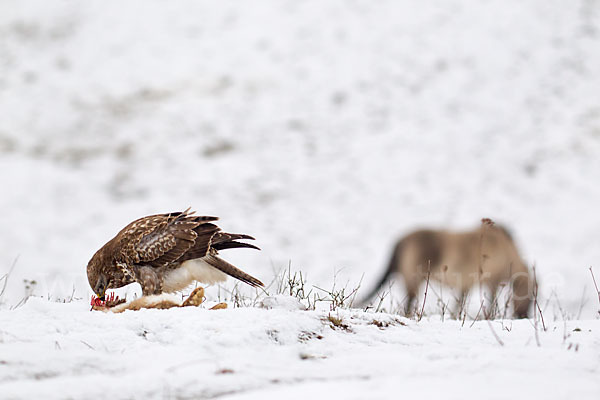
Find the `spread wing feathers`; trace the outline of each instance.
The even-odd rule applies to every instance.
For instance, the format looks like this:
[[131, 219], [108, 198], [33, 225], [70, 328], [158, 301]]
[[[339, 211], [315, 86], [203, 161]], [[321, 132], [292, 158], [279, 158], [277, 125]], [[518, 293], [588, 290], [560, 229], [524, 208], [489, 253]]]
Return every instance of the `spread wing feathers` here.
[[133, 244], [130, 249], [130, 255], [135, 263], [143, 263], [156, 267], [165, 266], [177, 260], [193, 247], [202, 247], [208, 249], [211, 238], [219, 229], [216, 225], [207, 222], [217, 220], [217, 217], [199, 216], [194, 216], [188, 211], [150, 216], [133, 222], [130, 226], [128, 234], [135, 239], [129, 242]]
[[212, 266], [229, 275], [253, 287], [261, 287], [265, 285], [261, 281], [242, 271], [231, 264], [213, 254], [209, 254], [202, 259]]

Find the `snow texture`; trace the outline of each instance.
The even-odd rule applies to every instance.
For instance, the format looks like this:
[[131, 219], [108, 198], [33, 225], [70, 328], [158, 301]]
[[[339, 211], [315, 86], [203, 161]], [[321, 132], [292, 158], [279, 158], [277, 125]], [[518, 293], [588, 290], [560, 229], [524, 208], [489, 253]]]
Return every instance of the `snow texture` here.
[[[461, 321], [416, 321], [385, 314], [343, 310], [329, 313], [285, 309], [242, 308], [214, 311], [193, 307], [158, 310], [127, 311], [121, 314], [93, 312], [82, 302], [62, 304], [32, 297], [23, 307], [12, 311], [0, 311], [3, 326], [0, 330], [0, 388], [3, 398], [42, 398], [46, 399], [81, 398], [127, 399], [132, 398], [183, 398], [272, 399], [339, 398], [355, 399], [411, 397], [461, 399], [469, 398], [504, 399], [509, 398], [594, 399], [600, 391], [598, 376], [600, 361], [600, 321], [573, 321], [550, 323], [548, 331], [539, 333], [540, 347], [536, 344], [533, 326], [529, 320], [496, 321], [491, 324], [504, 345], [498, 344], [485, 321], [461, 326]], [[341, 327], [335, 327], [328, 316], [341, 319]]]
[[[0, 5], [0, 240], [0, 278], [12, 269], [0, 301], [0, 398], [211, 398], [307, 398], [397, 398], [404, 395], [446, 398], [598, 398], [598, 303], [588, 268], [592, 265], [600, 279], [600, 73], [600, 4], [597, 0], [379, 1], [282, 1], [230, 2], [137, 0], [128, 2], [1, 0]], [[395, 316], [342, 311], [351, 331], [330, 329], [322, 311], [302, 311], [294, 301], [271, 297], [264, 306], [220, 311], [199, 309], [151, 310], [111, 315], [87, 312], [90, 290], [84, 270], [93, 253], [130, 221], [147, 214], [183, 210], [190, 206], [201, 214], [219, 216], [223, 230], [251, 234], [262, 251], [230, 250], [223, 257], [266, 282], [291, 261], [294, 270], [303, 270], [311, 284], [330, 289], [333, 282], [370, 289], [383, 273], [393, 242], [417, 227], [471, 229], [485, 216], [509, 227], [527, 263], [537, 267], [549, 330], [540, 334], [541, 347], [537, 346], [531, 321], [492, 322], [505, 347], [498, 344], [485, 321], [470, 328], [435, 317], [435, 301], [428, 302], [429, 319], [380, 329], [368, 320]], [[234, 284], [209, 288], [207, 298], [214, 301]], [[118, 294], [140, 294], [139, 286], [132, 285]], [[401, 281], [393, 287], [399, 302], [403, 295]]]

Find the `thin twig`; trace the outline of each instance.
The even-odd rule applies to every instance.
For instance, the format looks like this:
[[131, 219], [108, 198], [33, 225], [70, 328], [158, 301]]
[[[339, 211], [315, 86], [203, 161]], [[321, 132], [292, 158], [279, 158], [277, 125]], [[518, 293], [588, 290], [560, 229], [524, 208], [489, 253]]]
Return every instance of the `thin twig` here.
[[489, 319], [486, 319], [488, 325], [494, 337], [501, 346], [504, 346], [504, 343], [499, 337], [495, 331]]
[[8, 279], [12, 272], [19, 258], [19, 255], [16, 256], [8, 272], [3, 275], [4, 276], [0, 277], [0, 280], [4, 280], [3, 286], [1, 291], [0, 292], [0, 297], [3, 295], [6, 289], [8, 281]]
[[[581, 319], [581, 315], [584, 307], [587, 303], [586, 295], [587, 293], [586, 292], [587, 286], [584, 286], [582, 293], [582, 296], [580, 301], [580, 305], [578, 311], [578, 313], [576, 319]], [[600, 293], [599, 295], [599, 302], [600, 300]]]
[[482, 309], [487, 320], [488, 318], [487, 311], [485, 310], [484, 303], [485, 300], [483, 294], [483, 265], [488, 255], [483, 254], [483, 239], [486, 232], [487, 228], [494, 225], [494, 221], [489, 218], [482, 218], [481, 223], [481, 232], [479, 240], [479, 255], [478, 262], [479, 260], [478, 271], [479, 291], [481, 303], [480, 312]]
[[589, 269], [592, 276], [593, 282], [598, 295], [598, 298], [600, 304], [600, 289], [599, 289], [595, 279], [595, 277], [591, 265]]
[[484, 307], [484, 301], [486, 301], [482, 299], [481, 302], [480, 307], [477, 313], [475, 318], [470, 326], [470, 328], [476, 323], [481, 312]]
[[377, 313], [381, 311], [381, 307], [383, 302], [385, 298], [389, 292], [388, 292], [383, 291], [378, 294], [379, 300], [379, 301], [376, 308], [375, 307], [375, 312]]
[[430, 275], [431, 271], [430, 266], [430, 260], [428, 260], [428, 271], [426, 283], [426, 286], [424, 295], [424, 299], [421, 312], [418, 318], [418, 323], [422, 318], [424, 313], [424, 309], [427, 297], [428, 287], [429, 287]]
[[[540, 314], [540, 318], [542, 323], [543, 329], [545, 332], [547, 329], [544, 320], [542, 311], [539, 305], [538, 298], [538, 285], [536, 271], [535, 265], [533, 265], [532, 270], [533, 268], [534, 282], [534, 302], [535, 306], [539, 312]], [[535, 315], [535, 311], [534, 309], [534, 313]]]
[[537, 303], [537, 289], [536, 278], [535, 265], [533, 266], [534, 284], [533, 290], [534, 294], [534, 311], [533, 315], [534, 321], [533, 325], [534, 327], [534, 334], [537, 346], [541, 348], [540, 338], [539, 340], [538, 324], [537, 311], [536, 313]]
[[95, 348], [86, 342], [82, 340], [79, 341], [88, 347], [93, 350], [95, 350]]

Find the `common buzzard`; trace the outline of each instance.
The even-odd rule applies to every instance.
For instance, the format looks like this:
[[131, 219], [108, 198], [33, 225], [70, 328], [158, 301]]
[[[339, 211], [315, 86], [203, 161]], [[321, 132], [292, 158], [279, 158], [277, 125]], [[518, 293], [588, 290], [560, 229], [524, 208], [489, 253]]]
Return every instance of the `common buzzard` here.
[[165, 292], [175, 292], [183, 289], [195, 281], [206, 283], [212, 283], [224, 281], [228, 275], [233, 277], [254, 287], [264, 286], [262, 282], [239, 269], [217, 256], [219, 250], [234, 248], [259, 248], [251, 244], [236, 241], [242, 239], [255, 239], [249, 235], [224, 233], [213, 223], [218, 217], [196, 216], [188, 207], [187, 211], [147, 216], [133, 221], [94, 254], [87, 267], [88, 282], [97, 296], [103, 301], [107, 289], [121, 287], [134, 282], [140, 283], [144, 295], [159, 294]]

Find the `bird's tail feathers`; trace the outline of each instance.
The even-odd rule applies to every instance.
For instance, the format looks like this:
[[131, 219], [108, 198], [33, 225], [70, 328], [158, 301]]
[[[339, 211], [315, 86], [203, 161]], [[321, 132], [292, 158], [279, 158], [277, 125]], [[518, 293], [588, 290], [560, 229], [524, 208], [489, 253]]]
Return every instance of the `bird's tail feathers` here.
[[225, 273], [253, 287], [263, 287], [264, 285], [261, 281], [244, 272], [226, 261], [214, 255], [208, 255], [203, 258], [207, 263]]

